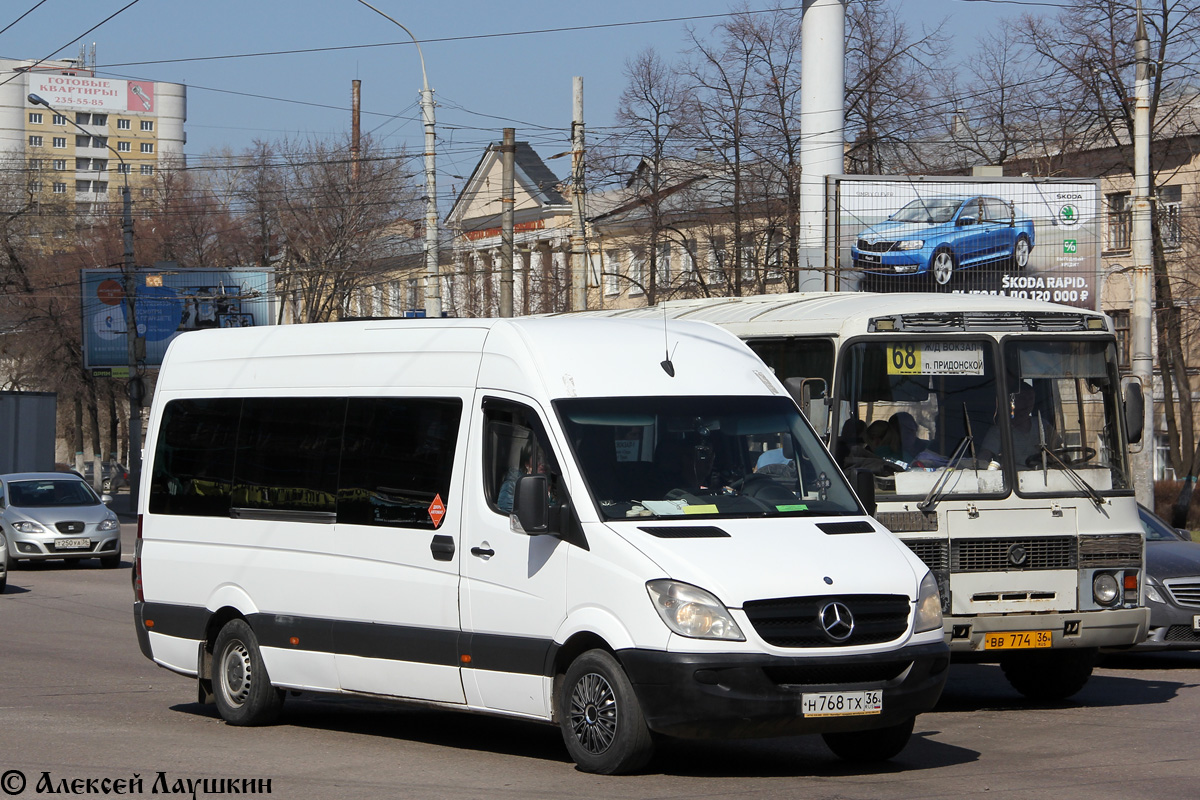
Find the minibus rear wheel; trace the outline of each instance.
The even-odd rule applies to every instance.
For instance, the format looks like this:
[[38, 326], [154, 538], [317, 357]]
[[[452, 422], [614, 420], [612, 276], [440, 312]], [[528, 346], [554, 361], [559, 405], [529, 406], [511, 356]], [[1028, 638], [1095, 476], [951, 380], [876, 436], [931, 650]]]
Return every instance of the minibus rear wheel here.
[[254, 726], [271, 724], [278, 718], [284, 698], [284, 692], [272, 686], [261, 656], [256, 636], [248, 624], [243, 619], [233, 619], [223, 626], [216, 639], [213, 652], [212, 675], [216, 705], [221, 716], [229, 725]]
[[863, 763], [885, 761], [899, 754], [909, 742], [914, 727], [915, 717], [911, 717], [905, 721], [893, 726], [860, 731], [824, 733], [823, 738], [827, 746], [839, 757], [848, 761]]
[[633, 687], [617, 660], [606, 650], [594, 649], [581, 654], [567, 669], [557, 699], [559, 721], [565, 744], [572, 758], [582, 771], [601, 774], [625, 774], [636, 770], [648, 763], [653, 753], [654, 745]]

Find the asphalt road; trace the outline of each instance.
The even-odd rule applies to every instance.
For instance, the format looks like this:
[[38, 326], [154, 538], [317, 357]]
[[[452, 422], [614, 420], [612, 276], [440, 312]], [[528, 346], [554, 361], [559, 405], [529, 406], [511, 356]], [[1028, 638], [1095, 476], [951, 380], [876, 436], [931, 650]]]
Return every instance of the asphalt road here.
[[133, 529], [125, 525], [125, 560], [120, 569], [104, 570], [94, 560], [71, 566], [56, 562], [13, 571], [0, 604], [0, 799], [48, 794], [164, 794], [210, 796], [228, 780], [283, 798], [690, 798], [997, 798], [1198, 797], [1200, 789], [1200, 654], [1123, 656], [1109, 659], [1072, 703], [1033, 705], [1011, 690], [994, 665], [955, 665], [939, 708], [918, 718], [913, 742], [893, 763], [865, 768], [838, 761], [817, 737], [745, 742], [666, 742], [644, 774], [614, 778], [576, 772], [555, 728], [472, 715], [411, 709], [353, 699], [288, 697], [281, 724], [264, 729], [225, 726], [213, 707], [196, 704], [194, 682], [156, 667], [139, 653], [133, 625], [130, 574]]

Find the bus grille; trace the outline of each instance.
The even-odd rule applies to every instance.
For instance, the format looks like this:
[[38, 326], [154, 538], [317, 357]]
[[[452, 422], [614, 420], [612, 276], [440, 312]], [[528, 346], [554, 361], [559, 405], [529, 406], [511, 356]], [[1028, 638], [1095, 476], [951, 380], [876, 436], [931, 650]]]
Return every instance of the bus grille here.
[[923, 562], [930, 570], [945, 570], [949, 568], [949, 546], [947, 540], [943, 539], [914, 539], [903, 541]]
[[1142, 563], [1142, 536], [1138, 534], [1122, 534], [1105, 536], [1081, 536], [1079, 540], [1079, 568], [1122, 567], [1139, 567]]
[[1076, 540], [1072, 537], [1019, 537], [1021, 538], [969, 539], [953, 541], [951, 547], [951, 570], [955, 572], [981, 572], [1073, 569], [1077, 567]]

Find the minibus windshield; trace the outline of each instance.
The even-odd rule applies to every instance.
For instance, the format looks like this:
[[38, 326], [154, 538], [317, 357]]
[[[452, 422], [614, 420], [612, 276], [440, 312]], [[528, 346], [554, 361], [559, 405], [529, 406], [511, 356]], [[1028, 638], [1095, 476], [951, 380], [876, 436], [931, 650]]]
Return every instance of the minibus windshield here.
[[647, 517], [742, 517], [863, 514], [862, 509], [827, 453], [788, 397], [688, 396], [562, 399], [554, 403], [588, 488], [606, 520]]

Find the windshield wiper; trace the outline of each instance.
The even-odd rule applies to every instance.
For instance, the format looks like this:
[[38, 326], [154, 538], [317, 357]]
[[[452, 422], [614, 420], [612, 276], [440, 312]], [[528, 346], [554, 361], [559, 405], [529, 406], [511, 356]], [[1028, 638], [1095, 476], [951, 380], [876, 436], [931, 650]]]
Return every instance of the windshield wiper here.
[[973, 446], [973, 437], [968, 434], [959, 444], [943, 473], [921, 502], [917, 504], [917, 509], [923, 513], [928, 513], [936, 509], [936, 506], [945, 493], [945, 488], [949, 481], [951, 476], [965, 455], [968, 446]]
[[1058, 456], [1052, 448], [1043, 442], [1039, 446], [1042, 456], [1044, 475], [1044, 481], [1048, 481], [1047, 456], [1060, 466], [1077, 489], [1086, 494], [1099, 509], [1103, 508], [1105, 501], [1076, 470]]
[[964, 401], [963, 406], [966, 436], [957, 447], [948, 464], [945, 472], [922, 501], [918, 505], [918, 509], [923, 512], [933, 511], [940, 500], [944, 495], [944, 488], [948, 483], [950, 474], [959, 464], [969, 445], [973, 461], [977, 461], [977, 454], [974, 444], [974, 440], [970, 417], [966, 403]]

